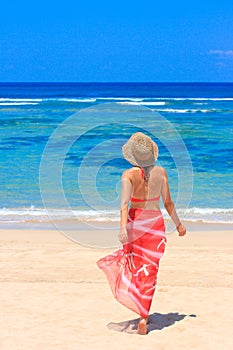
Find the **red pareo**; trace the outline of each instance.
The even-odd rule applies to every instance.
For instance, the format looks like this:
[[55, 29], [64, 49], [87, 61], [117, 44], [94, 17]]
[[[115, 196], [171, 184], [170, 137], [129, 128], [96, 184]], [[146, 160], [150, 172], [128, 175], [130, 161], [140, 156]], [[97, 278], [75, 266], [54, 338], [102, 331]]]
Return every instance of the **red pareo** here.
[[97, 261], [98, 267], [104, 271], [109, 282], [113, 294], [116, 299], [125, 306], [138, 314], [144, 318], [148, 317], [153, 295], [155, 291], [159, 266], [159, 262], [164, 252], [166, 243], [165, 228], [162, 213], [158, 210], [149, 210], [134, 208], [130, 208], [129, 213], [129, 217], [127, 227], [129, 242], [125, 244], [117, 251]]

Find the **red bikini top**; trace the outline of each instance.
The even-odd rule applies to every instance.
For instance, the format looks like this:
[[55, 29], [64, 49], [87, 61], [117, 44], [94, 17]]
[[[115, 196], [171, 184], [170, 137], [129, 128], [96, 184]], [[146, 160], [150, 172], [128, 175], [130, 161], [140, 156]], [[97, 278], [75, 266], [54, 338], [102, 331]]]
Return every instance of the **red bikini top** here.
[[[147, 202], [156, 201], [160, 199], [160, 196], [158, 196], [153, 198], [147, 199], [140, 199], [133, 197], [130, 198], [131, 202]], [[141, 175], [144, 180], [145, 178], [145, 173], [143, 168], [140, 168], [141, 172]]]

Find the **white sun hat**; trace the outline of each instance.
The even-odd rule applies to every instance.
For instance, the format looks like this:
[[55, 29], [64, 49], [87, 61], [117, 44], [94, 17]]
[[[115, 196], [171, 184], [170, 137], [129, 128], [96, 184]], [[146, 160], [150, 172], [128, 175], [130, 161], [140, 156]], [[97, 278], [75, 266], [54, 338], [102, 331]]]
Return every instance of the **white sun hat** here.
[[136, 132], [138, 133], [133, 134], [127, 142], [123, 145], [122, 150], [124, 158], [129, 162], [134, 165], [141, 167], [146, 167], [154, 164], [158, 157], [158, 147], [156, 143], [148, 136], [141, 132]]

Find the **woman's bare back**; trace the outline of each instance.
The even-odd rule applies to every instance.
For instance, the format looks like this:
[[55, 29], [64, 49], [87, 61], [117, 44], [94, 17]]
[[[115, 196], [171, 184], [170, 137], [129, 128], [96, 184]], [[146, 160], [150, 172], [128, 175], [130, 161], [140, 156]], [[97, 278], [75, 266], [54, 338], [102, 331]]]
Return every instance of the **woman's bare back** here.
[[[144, 208], [150, 210], [160, 210], [159, 203], [159, 199], [161, 195], [162, 188], [164, 180], [163, 168], [158, 166], [154, 166], [150, 169], [148, 181], [145, 180], [143, 172], [143, 168], [134, 167], [126, 171], [125, 170], [125, 174], [129, 179], [132, 185], [132, 192], [131, 197], [135, 198], [135, 201], [131, 201], [131, 208]], [[138, 198], [138, 202], [136, 201]]]

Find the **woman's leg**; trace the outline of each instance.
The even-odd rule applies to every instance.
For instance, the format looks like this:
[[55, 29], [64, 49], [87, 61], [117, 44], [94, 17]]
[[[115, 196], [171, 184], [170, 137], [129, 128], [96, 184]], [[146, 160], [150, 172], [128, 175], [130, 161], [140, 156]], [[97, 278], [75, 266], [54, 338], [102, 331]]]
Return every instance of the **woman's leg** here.
[[142, 335], [146, 335], [147, 333], [147, 328], [148, 318], [141, 318], [138, 324], [138, 334]]

